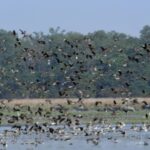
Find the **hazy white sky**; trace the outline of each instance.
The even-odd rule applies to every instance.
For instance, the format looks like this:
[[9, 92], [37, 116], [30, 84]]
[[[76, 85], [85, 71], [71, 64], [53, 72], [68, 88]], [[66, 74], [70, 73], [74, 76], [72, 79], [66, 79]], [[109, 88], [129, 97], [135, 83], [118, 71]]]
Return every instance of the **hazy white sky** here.
[[12, 30], [14, 29], [19, 30], [20, 28], [29, 31], [27, 32], [32, 32], [36, 31], [37, 32], [42, 31], [47, 34], [50, 27], [55, 27], [59, 26], [67, 31], [75, 31], [79, 32], [84, 33], [92, 32], [97, 30], [101, 30], [109, 31], [114, 30], [119, 32], [123, 32], [134, 36], [138, 36], [140, 31], [144, 25], [150, 25], [150, 0], [0, 0], [0, 29]]

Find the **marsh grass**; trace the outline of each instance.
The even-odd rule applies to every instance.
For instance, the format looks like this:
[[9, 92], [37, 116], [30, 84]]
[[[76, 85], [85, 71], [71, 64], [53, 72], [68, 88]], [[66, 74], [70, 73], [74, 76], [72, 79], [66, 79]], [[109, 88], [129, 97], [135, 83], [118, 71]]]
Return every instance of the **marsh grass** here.
[[[27, 105], [29, 104], [14, 105], [16, 104], [11, 105], [7, 105], [4, 107], [0, 109], [0, 113], [4, 114], [1, 117], [1, 125], [9, 125], [8, 121], [6, 120], [13, 116], [19, 116], [23, 114], [29, 118], [31, 118], [34, 120], [30, 123], [36, 123], [34, 122], [42, 123], [46, 122], [49, 123], [51, 118], [53, 117], [57, 117], [59, 115], [63, 115], [72, 118], [74, 118], [74, 116], [78, 116], [79, 115], [83, 117], [79, 119], [81, 124], [92, 123], [98, 124], [100, 122], [98, 121], [93, 122], [93, 118], [97, 118], [97, 120], [104, 120], [104, 123], [113, 124], [122, 121], [126, 123], [136, 124], [139, 123], [145, 123], [150, 124], [150, 118], [146, 119], [145, 114], [149, 111], [141, 109], [140, 108], [140, 107], [133, 112], [129, 112], [126, 114], [125, 112], [121, 111], [116, 111], [115, 116], [112, 111], [105, 111], [103, 110], [105, 106], [104, 105], [96, 107], [93, 105], [87, 105], [85, 106], [87, 110], [84, 110], [78, 111], [74, 108], [78, 108], [78, 104], [76, 105], [70, 105], [64, 104], [62, 105], [64, 110], [63, 113], [61, 113], [57, 110], [55, 110], [55, 106], [57, 106], [53, 104], [41, 103], [35, 103], [37, 104], [33, 104]], [[22, 124], [22, 125], [26, 124], [26, 121], [24, 120], [19, 120], [16, 124]], [[42, 115], [40, 115], [36, 114], [36, 111], [40, 108], [42, 108]], [[19, 111], [14, 111], [14, 107], [19, 109]], [[28, 107], [29, 105], [32, 112], [28, 111]], [[98, 108], [98, 112], [97, 110]], [[46, 114], [46, 118], [45, 116]]]

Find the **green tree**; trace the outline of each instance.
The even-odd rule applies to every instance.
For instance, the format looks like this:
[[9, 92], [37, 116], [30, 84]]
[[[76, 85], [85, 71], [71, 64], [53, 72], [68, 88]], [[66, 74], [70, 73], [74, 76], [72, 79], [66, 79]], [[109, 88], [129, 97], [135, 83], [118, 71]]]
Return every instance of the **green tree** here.
[[145, 25], [140, 32], [140, 37], [142, 41], [146, 42], [150, 42], [150, 26], [149, 25]]

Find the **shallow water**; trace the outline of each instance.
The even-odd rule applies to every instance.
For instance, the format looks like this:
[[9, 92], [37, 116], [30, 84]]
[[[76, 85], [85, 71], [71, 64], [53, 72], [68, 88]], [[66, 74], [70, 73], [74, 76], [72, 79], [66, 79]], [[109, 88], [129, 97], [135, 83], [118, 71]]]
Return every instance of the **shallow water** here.
[[[99, 136], [98, 143], [94, 144], [91, 140], [87, 141], [92, 137], [90, 136], [85, 136], [82, 134], [76, 135], [72, 135], [70, 140], [60, 140], [60, 138], [57, 134], [55, 138], [46, 133], [34, 133], [24, 134], [22, 133], [18, 135], [10, 134], [12, 133], [7, 133], [7, 137], [4, 133], [4, 130], [9, 130], [12, 128], [8, 127], [0, 127], [0, 149], [15, 150], [42, 150], [40, 149], [47, 150], [60, 150], [58, 149], [65, 150], [75, 150], [79, 149], [86, 150], [90, 150], [92, 149], [97, 150], [101, 149], [102, 150], [110, 150], [108, 149], [115, 150], [127, 150], [125, 149], [132, 150], [134, 149], [139, 150], [149, 150], [150, 148], [150, 131], [144, 132], [146, 131], [139, 131], [141, 132], [134, 131], [128, 128], [125, 129], [126, 133], [126, 135], [124, 136], [120, 134], [120, 132], [109, 131], [104, 133]], [[3, 140], [4, 142], [5, 140], [6, 144], [7, 145], [2, 145]], [[146, 143], [148, 144], [143, 144]]]

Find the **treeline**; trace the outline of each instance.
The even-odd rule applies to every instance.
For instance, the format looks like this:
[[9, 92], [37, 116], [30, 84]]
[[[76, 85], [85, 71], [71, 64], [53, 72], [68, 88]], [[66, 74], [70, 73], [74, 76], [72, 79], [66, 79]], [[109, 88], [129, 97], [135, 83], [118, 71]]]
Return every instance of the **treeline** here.
[[114, 31], [106, 32], [102, 30], [84, 35], [80, 33], [72, 32], [66, 32], [58, 27], [57, 29], [51, 28], [49, 29], [49, 33], [46, 35], [42, 33], [34, 33], [30, 34], [23, 30], [11, 31], [0, 30], [0, 98], [46, 98], [69, 97], [76, 97], [80, 98], [85, 97], [116, 97], [139, 96], [150, 96], [150, 26], [144, 26], [140, 33], [140, 38], [130, 36], [123, 33], [118, 33]]

